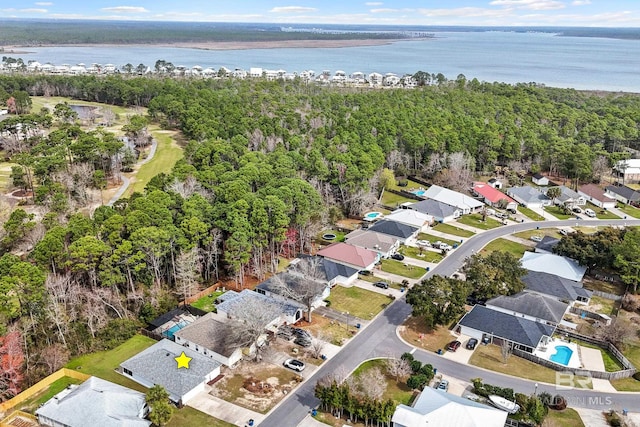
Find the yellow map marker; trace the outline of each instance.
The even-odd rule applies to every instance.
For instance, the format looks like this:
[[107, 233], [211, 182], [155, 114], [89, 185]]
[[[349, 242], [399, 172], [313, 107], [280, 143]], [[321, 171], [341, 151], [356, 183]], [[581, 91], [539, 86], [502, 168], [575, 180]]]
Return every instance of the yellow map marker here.
[[183, 351], [180, 356], [176, 357], [175, 358], [175, 359], [177, 363], [177, 368], [179, 369], [185, 367], [183, 368], [189, 369], [189, 363], [192, 359], [193, 358], [187, 356]]

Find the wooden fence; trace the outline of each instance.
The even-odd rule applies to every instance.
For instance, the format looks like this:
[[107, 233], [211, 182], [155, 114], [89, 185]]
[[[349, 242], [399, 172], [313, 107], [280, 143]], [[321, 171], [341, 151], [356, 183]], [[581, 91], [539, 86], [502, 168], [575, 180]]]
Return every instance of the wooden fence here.
[[617, 301], [621, 301], [623, 297], [623, 296], [610, 293], [608, 293], [596, 290], [592, 290], [594, 296], [595, 295], [603, 298], [612, 300]]
[[430, 183], [421, 178], [415, 176], [415, 175], [411, 175], [407, 178], [413, 181], [423, 185], [427, 187], [429, 187], [433, 184], [431, 183]]
[[583, 341], [593, 344], [610, 351], [623, 366], [625, 369], [632, 370], [636, 370], [636, 368], [619, 350], [612, 343], [600, 340], [573, 332], [568, 331], [564, 333], [566, 333], [569, 337]]
[[51, 385], [52, 383], [65, 376], [84, 381], [91, 377], [89, 375], [65, 368], [60, 369], [22, 392], [16, 396], [0, 404], [0, 413], [5, 413], [12, 408], [28, 399]]
[[218, 287], [222, 286], [221, 282], [217, 282], [217, 283], [185, 299], [185, 304], [190, 304], [205, 296], [210, 294], [216, 291]]
[[37, 417], [31, 414], [21, 411], [13, 411], [4, 419], [0, 421], [0, 427], [6, 427], [27, 426], [36, 426], [40, 425]]
[[599, 313], [589, 311], [578, 307], [572, 306], [569, 310], [571, 313], [589, 318], [594, 319], [607, 325], [611, 324], [611, 317], [603, 315]]

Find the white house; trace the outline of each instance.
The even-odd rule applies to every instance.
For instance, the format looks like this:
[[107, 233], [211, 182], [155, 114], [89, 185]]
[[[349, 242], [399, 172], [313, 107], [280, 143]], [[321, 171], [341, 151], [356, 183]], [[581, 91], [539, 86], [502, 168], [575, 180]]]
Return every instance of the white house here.
[[243, 353], [243, 348], [228, 348], [224, 341], [224, 336], [225, 330], [224, 323], [216, 319], [214, 313], [210, 313], [199, 318], [191, 324], [174, 333], [175, 342], [189, 348], [226, 366], [235, 366], [242, 359]]
[[[196, 395], [205, 389], [205, 384], [220, 375], [220, 363], [189, 348], [178, 344], [167, 339], [163, 339], [155, 344], [120, 364], [120, 371], [123, 375], [148, 388], [158, 385], [163, 386], [169, 394], [170, 400], [179, 405], [185, 404]], [[190, 358], [188, 369], [178, 367], [176, 359], [183, 353]]]
[[345, 236], [345, 242], [351, 245], [375, 251], [379, 254], [381, 258], [387, 258], [394, 254], [398, 250], [400, 243], [399, 239], [397, 237], [369, 230], [370, 229], [359, 229], [350, 233]]
[[358, 269], [318, 256], [300, 255], [297, 259], [292, 261], [287, 269], [287, 272], [302, 277], [314, 276], [313, 278], [326, 284], [331, 288], [338, 284], [348, 285], [358, 278]]
[[611, 197], [605, 193], [603, 189], [594, 184], [587, 184], [579, 187], [578, 193], [588, 201], [597, 206], [604, 209], [616, 208], [616, 202], [615, 198]]
[[429, 199], [418, 202], [403, 204], [402, 209], [410, 209], [432, 216], [435, 222], [442, 223], [453, 221], [462, 215], [462, 210], [454, 206], [434, 200]]
[[522, 267], [528, 270], [553, 274], [577, 282], [581, 282], [583, 277], [586, 272], [586, 267], [580, 266], [576, 261], [566, 257], [545, 253], [525, 252], [521, 259]]
[[532, 182], [537, 185], [542, 186], [548, 186], [549, 184], [549, 179], [545, 176], [539, 173], [535, 173], [532, 177]]
[[442, 187], [435, 185], [431, 185], [425, 192], [422, 197], [438, 201], [458, 208], [464, 214], [469, 214], [478, 211], [484, 206], [483, 203], [466, 194], [461, 193]]
[[554, 203], [558, 205], [566, 206], [570, 207], [577, 206], [582, 206], [586, 204], [586, 198], [575, 191], [565, 186], [558, 186], [561, 192], [558, 197], [554, 199]]
[[275, 330], [280, 326], [284, 324], [293, 324], [301, 319], [306, 308], [301, 304], [274, 298], [251, 290], [245, 289], [239, 293], [233, 292], [228, 292], [220, 297], [222, 301], [217, 307], [216, 318], [223, 322], [229, 319], [236, 319], [240, 321], [247, 320], [251, 320], [254, 316], [254, 312], [258, 311], [264, 313], [263, 320], [269, 314], [271, 320], [265, 320], [264, 330]]
[[613, 167], [613, 171], [619, 177], [623, 178], [623, 182], [636, 182], [640, 181], [640, 159], [627, 159], [618, 161]]
[[429, 215], [415, 210], [407, 209], [398, 209], [387, 215], [386, 214], [385, 219], [418, 228], [421, 231], [428, 229], [429, 225], [433, 223], [434, 219], [432, 215]]
[[421, 229], [417, 227], [412, 226], [402, 223], [393, 221], [385, 218], [376, 222], [368, 228], [369, 230], [388, 235], [397, 238], [402, 244], [410, 245], [415, 242]]

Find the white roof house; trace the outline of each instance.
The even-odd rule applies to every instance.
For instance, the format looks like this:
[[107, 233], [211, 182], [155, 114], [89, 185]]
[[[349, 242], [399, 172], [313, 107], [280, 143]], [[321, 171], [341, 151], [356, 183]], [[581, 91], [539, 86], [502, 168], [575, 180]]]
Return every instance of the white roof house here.
[[401, 404], [397, 406], [392, 418], [393, 427], [439, 426], [456, 427], [504, 427], [507, 416], [507, 412], [454, 395], [428, 387], [426, 387], [416, 399], [412, 407]]
[[468, 214], [484, 206], [484, 204], [470, 196], [442, 187], [434, 185], [427, 189], [423, 196], [425, 198], [435, 200], [459, 208], [463, 214]]
[[434, 220], [433, 216], [415, 210], [407, 209], [399, 209], [387, 215], [386, 214], [385, 219], [404, 224], [419, 228], [421, 230], [426, 226], [432, 223]]
[[586, 267], [580, 266], [576, 261], [566, 257], [545, 253], [525, 252], [521, 259], [522, 267], [530, 271], [542, 272], [552, 274], [573, 281], [580, 282], [586, 272]]
[[96, 377], [91, 377], [79, 385], [73, 385], [60, 392], [37, 409], [35, 413], [40, 424], [44, 426], [89, 426], [112, 427], [148, 427], [152, 423], [145, 419], [148, 412], [148, 408], [144, 394]]

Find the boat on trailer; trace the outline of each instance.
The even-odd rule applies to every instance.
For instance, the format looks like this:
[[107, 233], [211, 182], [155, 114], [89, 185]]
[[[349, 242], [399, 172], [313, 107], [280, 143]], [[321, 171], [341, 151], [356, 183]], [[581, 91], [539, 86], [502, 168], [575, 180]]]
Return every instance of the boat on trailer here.
[[498, 408], [507, 412], [510, 414], [515, 414], [520, 409], [519, 405], [511, 401], [500, 396], [495, 395], [491, 395], [487, 397], [491, 403]]

